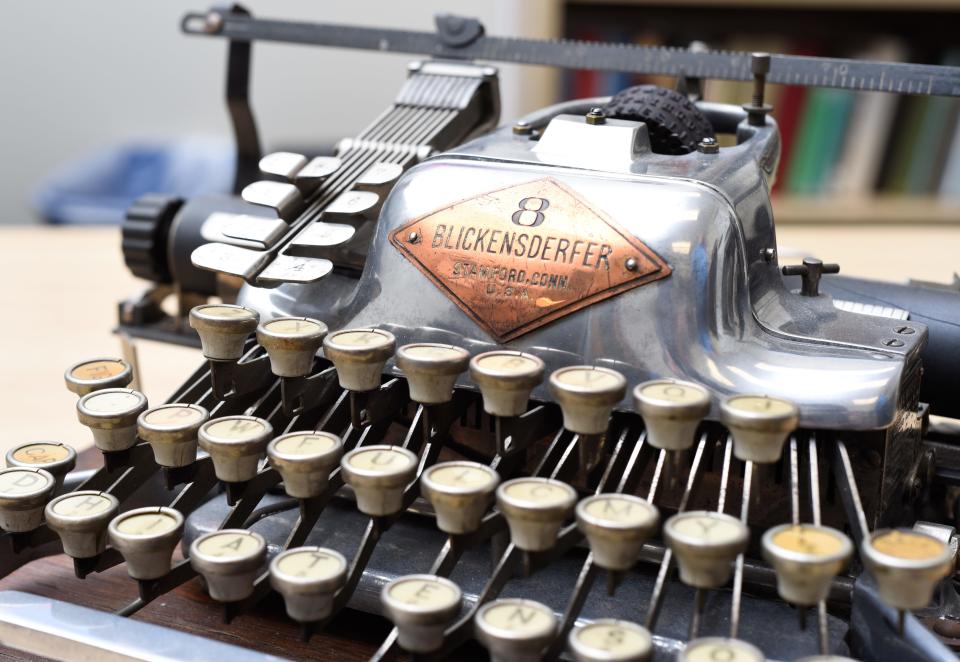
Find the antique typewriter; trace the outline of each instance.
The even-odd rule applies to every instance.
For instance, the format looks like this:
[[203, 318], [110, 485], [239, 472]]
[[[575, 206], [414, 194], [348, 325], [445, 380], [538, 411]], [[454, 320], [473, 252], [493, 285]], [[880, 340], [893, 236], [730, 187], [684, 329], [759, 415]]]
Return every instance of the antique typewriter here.
[[[779, 133], [763, 97], [765, 82], [960, 96], [960, 70], [941, 67], [489, 37], [476, 20], [441, 15], [431, 33], [259, 20], [236, 7], [185, 16], [184, 32], [229, 40], [227, 98], [239, 148], [235, 196], [144, 197], [131, 208], [123, 231], [123, 253], [133, 273], [153, 282], [147, 293], [120, 304], [120, 328], [131, 335], [201, 346], [206, 361], [166, 403], [152, 403], [130, 386], [131, 365], [113, 357], [82, 361], [65, 372], [103, 461], [96, 471], [75, 472], [76, 452], [59, 443], [35, 441], [10, 451], [0, 481], [3, 572], [62, 550], [87, 582], [122, 563], [140, 596], [114, 614], [14, 591], [0, 591], [0, 642], [7, 647], [59, 659], [198, 659], [323, 658], [311, 644], [359, 613], [382, 615], [386, 636], [372, 644], [373, 659], [626, 660], [952, 660], [960, 642], [960, 604], [954, 580], [960, 474], [956, 388], [960, 294], [946, 287], [886, 285], [837, 276], [838, 267], [815, 259], [780, 267], [769, 190], [778, 160]], [[392, 105], [330, 155], [262, 154], [246, 91], [252, 41], [276, 41], [421, 54]], [[565, 101], [498, 129], [497, 69], [477, 62], [499, 61], [674, 75], [678, 89], [638, 86], [613, 97]], [[225, 618], [204, 638], [137, 621], [137, 612], [190, 584], [202, 585]], [[266, 645], [245, 631], [264, 611], [285, 612], [302, 633], [288, 648]], [[754, 96], [741, 108], [698, 98], [705, 78], [754, 80]]]

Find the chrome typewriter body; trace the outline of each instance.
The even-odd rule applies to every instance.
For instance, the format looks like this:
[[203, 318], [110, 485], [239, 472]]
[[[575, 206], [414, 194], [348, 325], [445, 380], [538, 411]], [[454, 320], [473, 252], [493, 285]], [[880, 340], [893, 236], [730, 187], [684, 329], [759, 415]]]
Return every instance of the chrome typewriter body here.
[[[0, 642], [65, 660], [95, 651], [154, 659], [261, 658], [261, 654], [136, 623], [137, 611], [199, 576], [236, 631], [263, 609], [285, 609], [310, 639], [351, 610], [381, 614], [395, 625], [373, 658], [462, 659], [488, 654], [498, 660], [774, 659], [951, 659], [947, 624], [960, 617], [954, 580], [956, 451], [944, 418], [931, 420], [924, 353], [944, 342], [907, 309], [871, 307], [869, 296], [829, 295], [832, 266], [810, 258], [800, 267], [780, 267], [769, 190], [780, 152], [777, 127], [762, 99], [770, 59], [757, 55], [742, 62], [758, 91], [743, 108], [683, 98], [711, 131], [671, 154], [654, 122], [617, 115], [618, 99], [570, 100], [499, 128], [496, 70], [452, 55], [490, 42], [475, 22], [446, 16], [438, 22], [439, 59], [414, 64], [396, 102], [357, 137], [343, 140], [333, 156], [260, 155], [244, 88], [251, 39], [364, 43], [365, 30], [325, 33], [322, 27], [255, 20], [238, 10], [186, 17], [184, 30], [231, 38], [228, 97], [239, 140], [238, 197], [182, 201], [150, 196], [132, 207], [124, 233], [125, 255], [133, 271], [156, 282], [147, 295], [120, 304], [121, 327], [136, 335], [195, 343], [197, 330], [207, 362], [162, 406], [129, 389], [129, 367], [113, 359], [81, 362], [66, 371], [82, 423], [90, 427], [105, 463], [93, 474], [68, 473], [75, 456], [61, 446], [29, 444], [11, 453], [0, 477], [0, 518], [8, 544], [0, 560], [6, 573], [40, 555], [66, 551], [84, 578], [125, 562], [141, 596], [112, 616], [11, 592], [0, 593]], [[173, 293], [179, 314], [166, 317], [158, 303]], [[735, 135], [735, 144], [720, 149], [714, 136]], [[956, 415], [938, 399], [935, 414]]]

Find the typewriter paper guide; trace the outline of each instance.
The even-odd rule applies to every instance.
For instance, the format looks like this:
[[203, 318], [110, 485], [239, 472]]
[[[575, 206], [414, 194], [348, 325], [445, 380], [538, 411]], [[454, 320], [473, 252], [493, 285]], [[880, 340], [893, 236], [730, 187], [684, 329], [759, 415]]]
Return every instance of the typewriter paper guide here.
[[671, 269], [660, 257], [640, 241], [555, 179], [545, 178], [478, 195], [412, 221], [391, 234], [391, 243], [468, 315], [498, 341], [510, 340], [585, 306], [668, 276]]
[[[631, 384], [655, 378], [680, 378], [703, 384], [719, 399], [733, 393], [759, 393], [790, 399], [800, 407], [802, 425], [809, 428], [880, 429], [897, 419], [899, 394], [906, 361], [917, 357], [815, 338], [817, 327], [788, 334], [764, 321], [766, 315], [786, 315], [786, 304], [799, 298], [782, 287], [774, 264], [770, 264], [775, 285], [765, 293], [761, 308], [749, 299], [743, 231], [729, 202], [712, 187], [685, 179], [614, 173], [454, 156], [437, 156], [410, 170], [397, 184], [384, 205], [361, 280], [330, 278], [313, 285], [262, 290], [244, 287], [239, 301], [272, 315], [302, 315], [327, 320], [332, 328], [378, 326], [394, 332], [399, 342], [438, 342], [458, 344], [474, 354], [504, 345], [536, 352], [546, 363], [548, 372], [568, 365], [595, 364], [619, 370]], [[393, 242], [408, 242], [411, 224], [477, 197], [551, 180], [632, 237], [630, 246], [647, 246], [651, 263], [658, 257], [670, 274], [566, 313], [507, 341], [500, 341], [477, 316], [518, 314], [491, 309], [471, 314], [452, 302], [449, 293]], [[849, 314], [852, 321], [871, 319], [837, 310], [825, 299], [807, 304], [827, 307], [832, 320]], [[534, 399], [550, 400], [545, 384], [533, 391]], [[425, 252], [431, 246], [433, 236], [420, 238]], [[475, 388], [466, 376], [457, 383], [463, 388]], [[626, 397], [620, 408], [631, 411], [633, 405]]]

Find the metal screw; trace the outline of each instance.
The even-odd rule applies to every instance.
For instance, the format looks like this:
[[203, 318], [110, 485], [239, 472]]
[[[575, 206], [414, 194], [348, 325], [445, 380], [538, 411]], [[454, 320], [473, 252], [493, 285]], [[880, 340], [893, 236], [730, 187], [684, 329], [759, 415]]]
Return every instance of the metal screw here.
[[532, 126], [528, 121], [520, 120], [515, 123], [513, 127], [513, 135], [529, 136], [533, 130]]
[[408, 238], [408, 243], [416, 244], [420, 242], [420, 234], [415, 231], [409, 233]]
[[719, 154], [719, 145], [717, 140], [713, 137], [705, 137], [698, 143], [697, 149], [700, 153], [707, 154]]
[[769, 73], [771, 60], [769, 53], [753, 53], [751, 56], [751, 72], [754, 77], [754, 83], [752, 99], [753, 106], [760, 107], [764, 106], [765, 82], [766, 75]]
[[915, 333], [915, 329], [911, 327], [907, 326], [899, 326], [894, 329], [896, 333], [903, 335], [911, 335]]
[[224, 21], [223, 16], [218, 12], [212, 11], [206, 14], [204, 28], [207, 33], [217, 33], [222, 29]]
[[773, 248], [765, 248], [761, 250], [761, 258], [766, 262], [773, 262], [776, 258], [776, 250]]
[[606, 114], [602, 107], [594, 107], [586, 114], [585, 119], [587, 124], [595, 125], [604, 124], [606, 121]]
[[882, 345], [889, 347], [900, 347], [904, 346], [904, 341], [894, 338], [886, 339], [882, 341]]
[[638, 268], [638, 262], [635, 258], [631, 257], [625, 261], [625, 268], [629, 271], [636, 271]]

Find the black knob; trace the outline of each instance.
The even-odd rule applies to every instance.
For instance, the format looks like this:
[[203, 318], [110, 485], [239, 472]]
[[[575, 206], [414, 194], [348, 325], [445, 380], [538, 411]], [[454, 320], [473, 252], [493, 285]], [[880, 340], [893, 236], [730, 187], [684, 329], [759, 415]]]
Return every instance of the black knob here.
[[172, 279], [167, 253], [167, 240], [172, 222], [184, 202], [183, 198], [159, 194], [146, 194], [137, 199], [128, 209], [122, 227], [122, 248], [125, 264], [136, 277], [160, 283], [171, 283]]
[[804, 258], [802, 265], [787, 265], [782, 267], [782, 274], [789, 276], [801, 276], [802, 280], [801, 295], [814, 297], [819, 295], [819, 285], [822, 275], [829, 274], [837, 274], [840, 270], [839, 264], [829, 263], [825, 264], [821, 260], [814, 258]]

